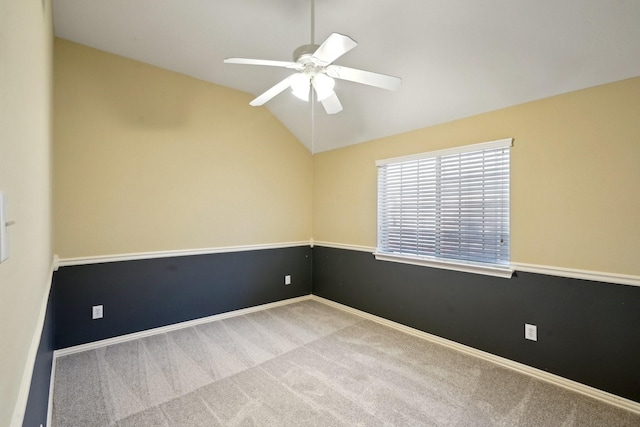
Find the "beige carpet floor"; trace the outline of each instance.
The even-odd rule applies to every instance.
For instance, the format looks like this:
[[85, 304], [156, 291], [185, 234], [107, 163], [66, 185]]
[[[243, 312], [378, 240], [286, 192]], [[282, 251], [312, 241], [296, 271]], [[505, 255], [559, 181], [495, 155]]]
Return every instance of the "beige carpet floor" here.
[[56, 360], [53, 401], [53, 427], [150, 426], [561, 426], [640, 426], [640, 416], [427, 341], [389, 328], [316, 301], [308, 300], [62, 357]]

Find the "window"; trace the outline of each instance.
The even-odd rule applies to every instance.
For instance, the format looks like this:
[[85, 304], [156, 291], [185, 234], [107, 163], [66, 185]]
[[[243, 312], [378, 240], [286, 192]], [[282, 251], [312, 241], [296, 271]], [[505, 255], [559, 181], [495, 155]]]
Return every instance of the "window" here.
[[403, 262], [508, 277], [513, 273], [510, 267], [509, 206], [510, 159], [509, 155], [512, 139], [505, 139], [486, 143], [404, 157], [378, 161], [378, 248], [375, 254], [377, 259]]

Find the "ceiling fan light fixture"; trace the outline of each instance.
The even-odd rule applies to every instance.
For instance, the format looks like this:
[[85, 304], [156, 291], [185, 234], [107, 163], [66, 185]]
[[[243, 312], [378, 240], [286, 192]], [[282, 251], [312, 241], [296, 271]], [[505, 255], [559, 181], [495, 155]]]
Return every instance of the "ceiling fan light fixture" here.
[[302, 100], [308, 103], [309, 99], [310, 86], [311, 82], [310, 79], [306, 74], [302, 73], [298, 73], [291, 76], [290, 84], [292, 91], [293, 95]]
[[331, 96], [334, 92], [335, 80], [323, 73], [318, 73], [313, 77], [312, 82], [314, 88], [316, 92], [318, 101], [322, 101], [326, 99]]

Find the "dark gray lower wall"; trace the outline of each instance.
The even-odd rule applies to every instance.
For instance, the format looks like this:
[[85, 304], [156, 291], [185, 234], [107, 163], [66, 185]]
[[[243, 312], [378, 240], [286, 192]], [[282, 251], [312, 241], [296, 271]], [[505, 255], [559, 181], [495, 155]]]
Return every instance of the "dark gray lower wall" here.
[[52, 287], [48, 299], [44, 322], [32, 375], [28, 398], [25, 415], [23, 422], [23, 427], [31, 427], [35, 426], [46, 425], [48, 406], [49, 392], [54, 346], [54, 319], [53, 296], [53, 286]]
[[[518, 272], [512, 280], [378, 261], [370, 253], [315, 246], [277, 249], [120, 262], [59, 268], [54, 277], [45, 321], [32, 379], [24, 426], [45, 424], [53, 350], [299, 296], [314, 294], [472, 347], [516, 361], [640, 402], [640, 288], [628, 286]], [[538, 325], [538, 342], [524, 341], [524, 322]], [[104, 305], [104, 319], [91, 320], [91, 306]], [[292, 275], [292, 285], [284, 285], [285, 274]]]
[[[519, 272], [511, 280], [375, 260], [371, 253], [315, 246], [313, 250], [313, 294], [456, 342], [541, 369], [635, 401], [640, 403], [640, 288], [629, 286]], [[537, 324], [538, 342], [524, 340], [524, 323]]]
[[[62, 267], [55, 274], [55, 348], [59, 349], [240, 309], [310, 294], [312, 289], [312, 252], [310, 247], [293, 247], [287, 248], [118, 262], [77, 266]], [[93, 305], [104, 305], [103, 319], [91, 320]], [[292, 275], [292, 284], [284, 285], [284, 275]]]

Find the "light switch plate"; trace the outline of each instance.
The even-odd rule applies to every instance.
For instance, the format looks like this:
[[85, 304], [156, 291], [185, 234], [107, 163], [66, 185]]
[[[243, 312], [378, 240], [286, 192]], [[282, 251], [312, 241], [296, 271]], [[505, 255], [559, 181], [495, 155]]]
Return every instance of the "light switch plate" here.
[[0, 262], [5, 261], [9, 255], [8, 229], [7, 207], [7, 203], [6, 196], [4, 192], [0, 192]]

